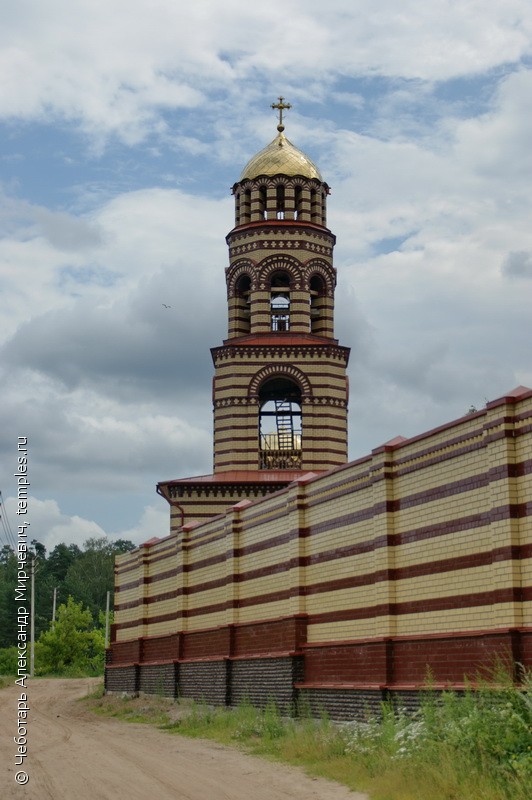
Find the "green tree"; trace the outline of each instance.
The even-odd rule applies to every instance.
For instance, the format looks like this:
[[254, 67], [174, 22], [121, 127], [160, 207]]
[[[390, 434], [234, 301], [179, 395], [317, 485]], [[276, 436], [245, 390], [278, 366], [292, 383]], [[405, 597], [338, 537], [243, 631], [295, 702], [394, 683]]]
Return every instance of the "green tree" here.
[[108, 591], [113, 593], [114, 587], [114, 559], [117, 552], [124, 552], [135, 547], [132, 543], [121, 539], [116, 543], [109, 541], [106, 537], [88, 539], [84, 544], [84, 552], [69, 566], [64, 583], [64, 590], [87, 606], [91, 611], [94, 621], [98, 619], [99, 611], [106, 608], [106, 596]]
[[38, 659], [35, 660], [38, 674], [55, 673], [99, 673], [103, 670], [104, 656], [104, 637], [102, 629], [94, 629], [91, 611], [69, 596], [66, 604], [61, 604], [58, 609], [55, 624], [50, 624], [50, 629], [42, 633], [39, 639]]
[[50, 553], [47, 560], [47, 568], [48, 572], [53, 579], [56, 586], [59, 586], [65, 579], [69, 567], [80, 557], [82, 552], [78, 546], [74, 544], [67, 545], [63, 543], [59, 543]]
[[116, 539], [112, 544], [113, 551], [116, 555], [116, 553], [124, 553], [128, 552], [136, 547], [136, 546], [132, 541], [123, 539]]

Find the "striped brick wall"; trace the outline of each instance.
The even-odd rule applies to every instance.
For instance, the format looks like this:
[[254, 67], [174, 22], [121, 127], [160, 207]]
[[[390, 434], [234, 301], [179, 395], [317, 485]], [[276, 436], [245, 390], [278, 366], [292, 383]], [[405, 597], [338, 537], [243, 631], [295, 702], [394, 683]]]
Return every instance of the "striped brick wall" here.
[[[117, 558], [115, 623], [108, 674], [141, 664], [219, 661], [301, 659], [294, 685], [300, 693], [356, 692], [407, 691], [422, 685], [429, 667], [436, 683], [462, 685], [464, 678], [500, 659], [532, 665], [532, 391], [520, 388], [476, 413], [409, 440], [396, 439], [363, 458], [318, 476], [306, 475], [267, 497], [239, 502], [223, 514]], [[245, 671], [231, 669], [229, 694], [238, 695]]]

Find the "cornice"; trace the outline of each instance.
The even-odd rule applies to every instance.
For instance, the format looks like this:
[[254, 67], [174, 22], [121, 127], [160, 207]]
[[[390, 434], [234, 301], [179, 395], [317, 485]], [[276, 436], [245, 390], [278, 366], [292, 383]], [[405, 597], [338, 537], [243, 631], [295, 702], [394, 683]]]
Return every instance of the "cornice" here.
[[[344, 409], [348, 407], [348, 399], [328, 396], [303, 396], [301, 398], [301, 406], [324, 406], [328, 408], [340, 408]], [[213, 404], [213, 409], [241, 406], [258, 406], [261, 400], [256, 396], [245, 395], [237, 397], [214, 399]]]
[[292, 482], [293, 478], [288, 478], [284, 481], [269, 482], [237, 481], [229, 483], [197, 483], [192, 480], [178, 483], [160, 483], [159, 486], [168, 493], [168, 497], [172, 500], [189, 498], [196, 499], [203, 497], [213, 497], [230, 498], [235, 496], [248, 498], [249, 496], [262, 497], [284, 488]]
[[252, 357], [273, 359], [280, 358], [299, 358], [320, 356], [347, 363], [350, 352], [350, 348], [335, 344], [324, 343], [294, 344], [288, 343], [284, 344], [280, 341], [279, 343], [257, 344], [250, 345], [242, 344], [226, 344], [210, 349], [215, 366], [224, 361], [248, 359]]
[[303, 235], [327, 240], [332, 248], [336, 242], [336, 237], [328, 228], [312, 223], [293, 220], [262, 220], [264, 221], [253, 222], [233, 228], [226, 237], [226, 241], [229, 246], [240, 239], [244, 239], [257, 236], [257, 234], [261, 234], [266, 237], [276, 236], [295, 237], [300, 237]]
[[257, 251], [274, 250], [282, 252], [285, 251], [296, 251], [315, 254], [328, 258], [332, 258], [333, 251], [332, 246], [321, 245], [314, 242], [308, 242], [303, 239], [277, 240], [275, 239], [253, 239], [255, 240], [233, 247], [229, 247], [229, 258], [231, 259]]

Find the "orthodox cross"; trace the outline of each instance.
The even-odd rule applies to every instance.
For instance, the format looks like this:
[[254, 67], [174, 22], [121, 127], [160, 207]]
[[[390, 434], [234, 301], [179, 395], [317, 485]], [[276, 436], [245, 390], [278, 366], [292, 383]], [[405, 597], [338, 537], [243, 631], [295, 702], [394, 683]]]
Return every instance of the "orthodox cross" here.
[[284, 130], [283, 119], [283, 111], [291, 108], [291, 103], [283, 103], [284, 99], [281, 95], [279, 98], [279, 102], [271, 105], [272, 109], [277, 109], [279, 112], [279, 123], [277, 127], [278, 131], [281, 132]]

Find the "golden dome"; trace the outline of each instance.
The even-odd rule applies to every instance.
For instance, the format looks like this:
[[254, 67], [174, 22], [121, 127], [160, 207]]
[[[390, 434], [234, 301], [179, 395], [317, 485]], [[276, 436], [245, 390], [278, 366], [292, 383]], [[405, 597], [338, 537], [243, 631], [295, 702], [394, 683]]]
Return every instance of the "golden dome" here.
[[257, 178], [262, 175], [271, 176], [281, 174], [289, 176], [299, 176], [322, 180], [321, 174], [315, 164], [301, 151], [292, 144], [284, 135], [281, 130], [274, 140], [251, 159], [244, 169], [240, 177], [240, 181]]

